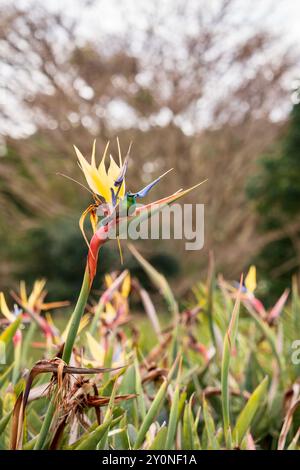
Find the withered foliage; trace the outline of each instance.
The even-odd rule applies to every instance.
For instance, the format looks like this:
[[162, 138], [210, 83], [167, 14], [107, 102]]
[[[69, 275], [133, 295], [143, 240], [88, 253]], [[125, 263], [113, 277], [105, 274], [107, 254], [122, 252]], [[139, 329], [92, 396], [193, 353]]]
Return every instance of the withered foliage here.
[[[110, 397], [99, 396], [97, 386], [95, 381], [81, 377], [78, 379], [73, 376], [82, 375], [100, 374], [117, 371], [123, 367], [111, 368], [85, 368], [69, 366], [64, 363], [59, 357], [51, 360], [41, 360], [37, 362], [31, 370], [28, 376], [24, 392], [19, 395], [14, 406], [11, 436], [11, 448], [14, 449], [22, 448], [23, 428], [26, 408], [30, 392], [34, 379], [41, 374], [48, 373], [52, 373], [48, 389], [48, 396], [51, 397], [54, 393], [57, 406], [57, 416], [58, 424], [52, 441], [51, 448], [55, 448], [64, 429], [67, 423], [72, 423], [76, 417], [84, 429], [89, 429], [89, 424], [85, 421], [84, 412], [91, 407], [95, 409], [98, 424], [100, 424], [100, 407], [108, 405]], [[124, 400], [128, 400], [135, 397], [134, 393], [125, 395], [117, 395], [114, 399], [115, 403]]]

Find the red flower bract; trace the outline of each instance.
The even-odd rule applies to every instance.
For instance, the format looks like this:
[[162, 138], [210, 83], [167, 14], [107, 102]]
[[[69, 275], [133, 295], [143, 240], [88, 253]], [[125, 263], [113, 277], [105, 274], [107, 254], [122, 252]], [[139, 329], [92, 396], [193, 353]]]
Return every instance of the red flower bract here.
[[101, 227], [96, 230], [92, 237], [89, 245], [89, 249], [87, 261], [87, 266], [89, 274], [89, 282], [91, 287], [96, 273], [97, 267], [98, 254], [101, 247], [108, 239], [107, 233], [108, 233], [110, 226], [114, 221], [109, 224]]

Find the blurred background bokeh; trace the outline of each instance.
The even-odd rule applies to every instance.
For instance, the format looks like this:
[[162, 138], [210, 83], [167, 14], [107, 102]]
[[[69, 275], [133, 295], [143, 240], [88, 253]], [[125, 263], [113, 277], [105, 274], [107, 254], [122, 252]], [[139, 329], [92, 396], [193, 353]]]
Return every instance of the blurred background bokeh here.
[[[206, 275], [209, 251], [213, 251], [218, 269], [228, 278], [236, 278], [254, 262], [258, 267], [261, 294], [270, 301], [290, 283], [291, 276], [300, 270], [300, 110], [298, 102], [300, 39], [299, 25], [300, 5], [297, 1], [197, 0], [91, 0], [9, 1], [1, 0], [0, 5], [0, 134], [0, 290], [7, 290], [20, 279], [31, 281], [39, 276], [47, 277], [50, 297], [73, 299], [77, 294], [85, 261], [86, 247], [78, 227], [79, 216], [90, 202], [90, 195], [75, 184], [56, 174], [61, 172], [83, 182], [72, 145], [76, 144], [85, 155], [90, 155], [93, 139], [97, 137], [98, 159], [108, 139], [115, 152], [118, 135], [124, 152], [133, 140], [127, 187], [133, 191], [173, 166], [175, 171], [151, 192], [151, 200], [208, 178], [208, 182], [189, 200], [205, 204], [205, 247], [200, 252], [186, 251], [183, 241], [154, 241], [140, 246], [144, 255], [169, 278], [180, 296], [197, 280]], [[110, 242], [100, 260], [101, 273], [120, 267], [117, 247]], [[137, 270], [125, 247], [125, 264]]]

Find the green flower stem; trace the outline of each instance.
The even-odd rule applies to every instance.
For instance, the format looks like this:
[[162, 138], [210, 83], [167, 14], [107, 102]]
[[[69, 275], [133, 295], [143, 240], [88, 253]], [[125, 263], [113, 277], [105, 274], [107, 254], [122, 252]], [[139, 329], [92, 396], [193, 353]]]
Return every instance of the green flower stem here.
[[62, 358], [68, 365], [71, 357], [73, 347], [75, 342], [79, 327], [80, 323], [88, 298], [91, 286], [90, 285], [90, 278], [88, 270], [88, 267], [86, 267], [82, 285], [79, 297], [76, 305], [71, 317], [72, 319], [68, 334], [64, 348]]
[[56, 407], [55, 399], [55, 395], [53, 395], [53, 396], [47, 410], [40, 432], [38, 436], [38, 438], [34, 446], [34, 450], [39, 450], [43, 449], [48, 433]]
[[[72, 319], [68, 334], [64, 348], [62, 358], [68, 365], [71, 357], [73, 347], [75, 342], [79, 327], [80, 321], [84, 312], [91, 286], [90, 285], [90, 278], [88, 270], [88, 267], [86, 267], [81, 289], [75, 308], [72, 314]], [[54, 394], [50, 403], [39, 434], [38, 438], [34, 447], [35, 450], [39, 450], [43, 448], [48, 434], [56, 407], [55, 398]]]

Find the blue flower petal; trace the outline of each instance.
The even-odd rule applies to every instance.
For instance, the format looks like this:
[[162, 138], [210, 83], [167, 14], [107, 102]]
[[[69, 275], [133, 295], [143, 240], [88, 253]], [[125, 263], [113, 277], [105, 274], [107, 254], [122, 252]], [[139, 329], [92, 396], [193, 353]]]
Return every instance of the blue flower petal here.
[[152, 188], [153, 187], [168, 173], [173, 169], [170, 169], [162, 175], [150, 183], [145, 187], [143, 189], [136, 193], [128, 193], [128, 195], [133, 196], [134, 196], [137, 198], [144, 198]]
[[114, 185], [114, 186], [118, 187], [122, 185], [127, 169], [128, 165], [129, 155], [130, 148], [125, 158], [124, 163], [122, 167], [119, 175], [117, 179], [115, 180]]
[[117, 202], [116, 197], [116, 195], [113, 189], [114, 188], [110, 188], [112, 196], [112, 202], [113, 206], [115, 206]]

